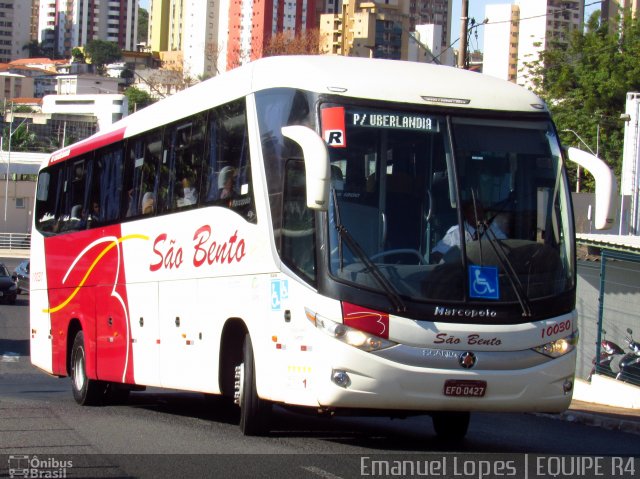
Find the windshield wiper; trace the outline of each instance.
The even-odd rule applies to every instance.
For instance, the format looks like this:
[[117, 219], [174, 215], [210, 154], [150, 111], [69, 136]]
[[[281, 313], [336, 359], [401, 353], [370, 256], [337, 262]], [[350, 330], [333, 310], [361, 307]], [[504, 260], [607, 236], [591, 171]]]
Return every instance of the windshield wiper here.
[[486, 223], [478, 223], [476, 227], [481, 227], [479, 236], [479, 241], [483, 235], [487, 237], [489, 244], [493, 250], [502, 268], [506, 274], [522, 309], [522, 317], [532, 317], [531, 305], [523, 286], [515, 270], [511, 261], [505, 252], [503, 243], [489, 227]]
[[335, 227], [338, 233], [338, 251], [341, 271], [343, 267], [342, 240], [344, 240], [350, 249], [366, 267], [374, 279], [382, 289], [396, 311], [396, 312], [401, 313], [406, 311], [406, 305], [395, 288], [382, 273], [378, 267], [369, 257], [359, 244], [341, 223], [339, 208], [337, 200], [336, 190], [332, 189], [334, 209]]

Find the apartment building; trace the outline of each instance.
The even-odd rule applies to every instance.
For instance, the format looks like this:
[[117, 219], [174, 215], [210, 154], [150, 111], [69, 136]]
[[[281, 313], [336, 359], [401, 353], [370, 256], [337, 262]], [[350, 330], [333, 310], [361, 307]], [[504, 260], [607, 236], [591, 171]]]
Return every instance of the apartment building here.
[[153, 52], [173, 51], [182, 53], [182, 69], [184, 74], [193, 77], [209, 77], [261, 57], [264, 48], [274, 33], [286, 31], [300, 32], [317, 27], [316, 0], [150, 0], [149, 41]]
[[484, 13], [489, 22], [485, 25], [484, 40], [484, 60], [483, 73], [510, 81], [532, 89], [532, 72], [533, 64], [550, 44], [563, 44], [568, 42], [571, 32], [583, 28], [584, 0], [517, 0], [511, 5], [488, 5]]
[[321, 51], [331, 54], [404, 60], [408, 60], [409, 42], [409, 3], [405, 0], [388, 0], [384, 2], [363, 2], [359, 3], [355, 0], [345, 0], [342, 4], [342, 11], [338, 13], [321, 15], [320, 22], [320, 35]]
[[[453, 50], [448, 48], [450, 43], [451, 26], [452, 0], [409, 0], [410, 31], [422, 32], [423, 37], [425, 33], [425, 25], [433, 25], [434, 27], [430, 34], [438, 32], [438, 37], [429, 40], [433, 45], [432, 52], [439, 54], [444, 52], [439, 59], [442, 64], [453, 65]], [[422, 24], [424, 27], [417, 27]]]
[[292, 34], [299, 34], [317, 27], [316, 0], [230, 0], [230, 7], [228, 11], [228, 38], [226, 46], [226, 68], [230, 69], [261, 57], [264, 49], [274, 34], [281, 32], [292, 32]]
[[15, 98], [30, 98], [34, 97], [34, 79], [26, 76], [7, 72], [0, 72], [0, 84], [3, 86], [0, 89], [0, 102], [4, 103], [5, 101], [9, 101]]
[[18, 58], [24, 56], [24, 47], [31, 41], [31, 0], [27, 1], [23, 0], [0, 0], [0, 63], [7, 63]]
[[622, 22], [625, 16], [630, 16], [633, 18], [637, 18], [640, 8], [640, 0], [603, 0], [601, 6], [601, 15], [602, 21], [608, 23], [610, 31], [620, 30], [623, 27]]
[[226, 52], [225, 48], [228, 42], [227, 29], [229, 10], [229, 0], [152, 0], [150, 6], [149, 31], [149, 42], [152, 52], [162, 53], [173, 52], [173, 58], [180, 59], [178, 63], [167, 68], [181, 70], [185, 76], [196, 77], [210, 77], [226, 69]]
[[138, 0], [39, 0], [38, 31], [38, 41], [48, 48], [52, 48], [57, 54], [69, 57], [73, 48], [86, 45], [91, 40], [99, 40], [115, 42], [123, 50], [135, 50], [137, 40]]

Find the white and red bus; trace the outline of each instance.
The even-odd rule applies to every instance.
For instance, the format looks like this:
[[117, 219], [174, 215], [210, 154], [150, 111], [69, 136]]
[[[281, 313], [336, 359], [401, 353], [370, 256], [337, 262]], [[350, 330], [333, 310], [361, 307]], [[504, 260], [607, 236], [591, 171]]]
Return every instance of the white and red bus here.
[[510, 83], [451, 68], [406, 62], [321, 56], [266, 58], [211, 79], [140, 111], [88, 139], [54, 153], [39, 173], [32, 239], [31, 362], [55, 376], [71, 376], [74, 397], [79, 404], [99, 403], [111, 392], [154, 386], [234, 397], [241, 408], [240, 426], [247, 435], [268, 432], [271, 405], [305, 407], [325, 413], [432, 414], [438, 435], [461, 438], [467, 431], [470, 411], [563, 411], [571, 401], [576, 355], [576, 271], [571, 203], [559, 140], [545, 105], [534, 94]]

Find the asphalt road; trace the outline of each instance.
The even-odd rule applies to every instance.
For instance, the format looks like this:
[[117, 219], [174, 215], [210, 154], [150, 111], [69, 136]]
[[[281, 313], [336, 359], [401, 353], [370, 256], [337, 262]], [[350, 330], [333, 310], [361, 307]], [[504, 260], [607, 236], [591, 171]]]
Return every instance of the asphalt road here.
[[[604, 477], [633, 477], [640, 472], [640, 460], [628, 456], [640, 456], [640, 436], [605, 430], [531, 414], [473, 414], [467, 439], [461, 444], [444, 444], [436, 439], [429, 416], [392, 420], [384, 418], [319, 418], [276, 409], [273, 433], [268, 437], [245, 437], [238, 431], [238, 411], [230, 404], [208, 399], [199, 394], [156, 389], [132, 393], [127, 403], [100, 407], [80, 407], [73, 401], [69, 379], [52, 378], [31, 366], [29, 358], [28, 295], [21, 295], [15, 306], [0, 304], [0, 477], [18, 477], [21, 473], [52, 477], [256, 477], [278, 477], [337, 478], [394, 475], [410, 476], [409, 463], [418, 465], [413, 474], [429, 477], [574, 477], [603, 477], [596, 468], [580, 462], [560, 463], [559, 456], [586, 457], [593, 461], [602, 456]], [[376, 469], [371, 460], [391, 461], [401, 459], [406, 461], [404, 469]], [[12, 269], [19, 261], [7, 260], [6, 264]]]

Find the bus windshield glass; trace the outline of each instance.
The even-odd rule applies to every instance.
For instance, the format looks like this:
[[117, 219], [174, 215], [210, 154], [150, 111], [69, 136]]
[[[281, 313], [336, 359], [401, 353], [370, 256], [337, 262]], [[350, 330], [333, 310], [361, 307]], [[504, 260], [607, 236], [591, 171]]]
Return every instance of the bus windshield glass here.
[[362, 108], [325, 103], [321, 109], [322, 135], [329, 145], [332, 175], [329, 214], [330, 273], [339, 281], [413, 301], [455, 301], [520, 302], [524, 314], [530, 301], [564, 293], [574, 287], [569, 199], [558, 140], [550, 121], [522, 121], [475, 117], [460, 118], [422, 112]]

